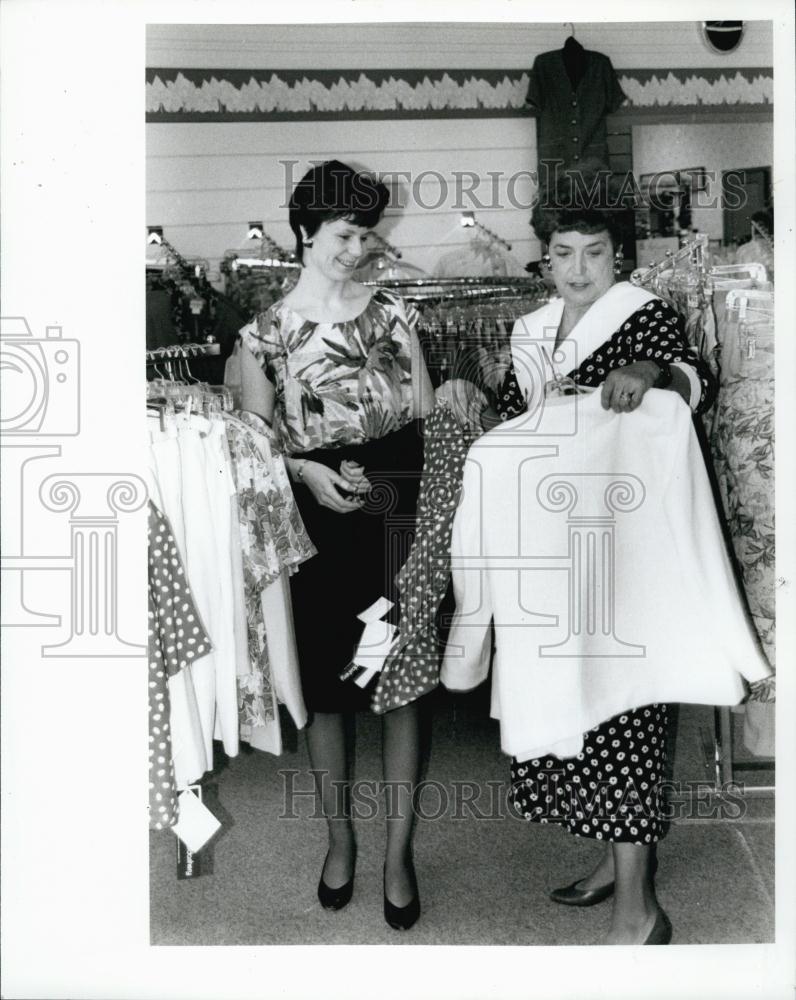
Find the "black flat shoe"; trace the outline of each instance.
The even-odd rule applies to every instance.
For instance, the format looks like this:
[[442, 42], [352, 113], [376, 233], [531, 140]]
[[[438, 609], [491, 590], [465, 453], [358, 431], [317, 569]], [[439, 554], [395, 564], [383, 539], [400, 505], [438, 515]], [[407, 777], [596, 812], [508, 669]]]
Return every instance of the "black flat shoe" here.
[[[586, 907], [596, 905], [608, 899], [613, 895], [615, 888], [615, 881], [591, 890], [581, 890], [576, 888], [582, 879], [564, 887], [552, 890], [549, 894], [549, 898], [554, 902], [566, 905]], [[658, 868], [657, 856], [652, 861], [651, 872], [653, 879]]]
[[577, 888], [581, 879], [568, 886], [552, 890], [549, 894], [549, 898], [553, 901], [564, 905], [586, 907], [598, 904], [610, 898], [614, 894], [615, 885], [613, 881], [603, 886], [588, 890], [581, 890]]
[[326, 884], [323, 878], [323, 869], [325, 869], [326, 860], [325, 859], [317, 892], [318, 898], [322, 907], [327, 910], [336, 911], [340, 910], [346, 906], [352, 898], [354, 882], [354, 874], [351, 879], [341, 887], [333, 889]]
[[671, 923], [666, 913], [659, 907], [655, 922], [647, 938], [643, 943], [645, 945], [668, 945], [671, 941], [673, 931]]
[[390, 927], [396, 930], [408, 930], [416, 923], [419, 918], [421, 910], [419, 897], [419, 893], [416, 886], [413, 899], [405, 906], [399, 907], [390, 902], [387, 896], [385, 886], [384, 891], [384, 918]]

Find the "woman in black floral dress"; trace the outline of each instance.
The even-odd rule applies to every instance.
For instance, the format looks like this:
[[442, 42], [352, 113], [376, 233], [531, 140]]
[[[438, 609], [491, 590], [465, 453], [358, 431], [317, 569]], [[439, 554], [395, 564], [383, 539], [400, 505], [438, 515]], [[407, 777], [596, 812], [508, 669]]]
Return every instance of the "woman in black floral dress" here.
[[[612, 213], [558, 198], [554, 204], [539, 203], [532, 218], [535, 231], [548, 248], [545, 260], [559, 296], [532, 317], [535, 332], [544, 326], [548, 346], [543, 348], [546, 380], [561, 391], [576, 391], [576, 386], [600, 388], [603, 408], [632, 413], [652, 386], [677, 391], [696, 413], [709, 408], [716, 392], [712, 375], [686, 341], [681, 318], [666, 302], [628, 284], [615, 282], [622, 263], [617, 230]], [[587, 907], [614, 897], [613, 917], [606, 943], [668, 944], [672, 926], [656, 900], [653, 882], [656, 844], [662, 834], [660, 791], [666, 757], [667, 705], [654, 703], [607, 720], [584, 735], [582, 751], [570, 759], [545, 755], [535, 760], [512, 760], [512, 795], [515, 808], [530, 821], [563, 823], [572, 834], [606, 841], [608, 847], [594, 872], [550, 894], [555, 903]], [[511, 369], [502, 390], [499, 416], [505, 420], [526, 410], [522, 372]], [[576, 368], [560, 371], [558, 348], [573, 332], [579, 350]], [[511, 338], [515, 366], [526, 325], [520, 319]]]

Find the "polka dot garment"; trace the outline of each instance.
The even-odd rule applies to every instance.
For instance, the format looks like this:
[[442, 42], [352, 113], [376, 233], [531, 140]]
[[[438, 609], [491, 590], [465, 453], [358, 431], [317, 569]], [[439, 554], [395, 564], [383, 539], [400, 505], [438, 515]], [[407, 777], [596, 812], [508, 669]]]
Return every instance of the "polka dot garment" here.
[[461, 493], [463, 467], [470, 445], [480, 432], [462, 428], [448, 402], [440, 401], [424, 423], [425, 454], [417, 506], [415, 539], [409, 555], [396, 579], [400, 594], [399, 647], [386, 660], [374, 690], [371, 707], [378, 714], [406, 705], [438, 686], [440, 655], [436, 625], [436, 615], [450, 580], [450, 545], [453, 520]]
[[542, 823], [563, 823], [573, 835], [600, 840], [648, 845], [662, 837], [661, 794], [666, 758], [665, 741], [667, 710], [666, 705], [651, 705], [613, 717], [585, 734], [583, 749], [576, 757], [561, 759], [551, 755], [523, 762], [512, 759], [511, 768], [513, 805], [525, 819]]
[[168, 680], [196, 659], [210, 652], [212, 647], [197, 612], [168, 520], [150, 501], [148, 524], [148, 557], [149, 575], [148, 598], [149, 722], [149, 805], [150, 825], [151, 829], [163, 829], [174, 825], [178, 818], [177, 792], [173, 768]]
[[711, 406], [715, 395], [715, 381], [708, 367], [687, 340], [682, 318], [669, 304], [660, 299], [653, 299], [636, 311], [608, 341], [586, 358], [572, 375], [575, 381], [586, 386], [600, 385], [612, 369], [642, 360], [650, 360], [663, 363], [681, 361], [694, 367], [703, 392], [695, 412], [703, 412]]

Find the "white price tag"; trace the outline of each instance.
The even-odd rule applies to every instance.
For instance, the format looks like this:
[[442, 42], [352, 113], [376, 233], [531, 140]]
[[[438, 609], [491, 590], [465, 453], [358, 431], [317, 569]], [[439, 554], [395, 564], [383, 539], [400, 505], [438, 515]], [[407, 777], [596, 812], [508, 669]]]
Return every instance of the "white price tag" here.
[[191, 790], [185, 790], [178, 796], [179, 808], [179, 820], [172, 828], [175, 833], [190, 850], [195, 853], [199, 851], [216, 832], [221, 826], [220, 822]]

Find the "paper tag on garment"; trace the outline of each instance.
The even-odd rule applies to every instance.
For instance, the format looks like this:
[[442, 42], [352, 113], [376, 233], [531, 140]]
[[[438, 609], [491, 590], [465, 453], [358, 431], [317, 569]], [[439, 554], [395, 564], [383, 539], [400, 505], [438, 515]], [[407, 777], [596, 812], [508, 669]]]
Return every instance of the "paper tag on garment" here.
[[394, 602], [390, 601], [385, 597], [382, 596], [367, 609], [356, 616], [359, 620], [367, 624], [371, 622], [375, 622], [379, 620], [394, 606]]
[[182, 880], [196, 878], [205, 874], [204, 869], [204, 857], [201, 851], [196, 853], [189, 850], [177, 836], [174, 841], [177, 851], [177, 879]]
[[355, 678], [354, 683], [363, 689], [367, 686], [376, 675], [380, 672], [380, 668], [378, 669], [373, 668], [367, 669], [363, 668], [361, 673]]
[[366, 623], [352, 662], [373, 671], [380, 671], [387, 656], [390, 651], [397, 628], [386, 621], [377, 620]]
[[199, 851], [222, 825], [219, 821], [191, 790], [185, 790], [178, 796], [179, 808], [179, 820], [172, 828], [175, 833], [191, 852], [195, 853]]

